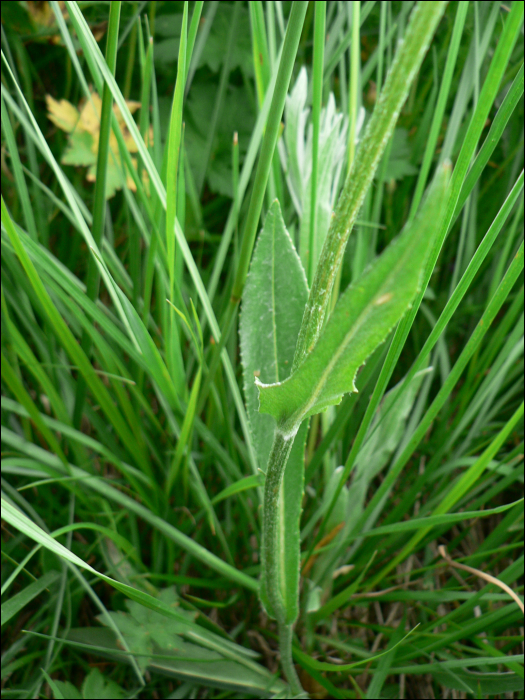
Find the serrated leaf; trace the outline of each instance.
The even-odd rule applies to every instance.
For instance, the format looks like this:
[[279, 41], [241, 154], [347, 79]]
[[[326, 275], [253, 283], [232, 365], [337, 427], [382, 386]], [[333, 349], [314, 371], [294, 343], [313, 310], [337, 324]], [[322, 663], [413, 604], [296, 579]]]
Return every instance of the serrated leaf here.
[[263, 229], [258, 238], [243, 295], [240, 322], [240, 341], [244, 380], [244, 389], [249, 421], [260, 468], [265, 469], [274, 433], [274, 421], [268, 416], [260, 414], [255, 380], [273, 382], [285, 380], [290, 374], [297, 338], [308, 293], [304, 271], [282, 218], [279, 202], [275, 200], [267, 214]]
[[[127, 643], [130, 650], [138, 655], [137, 662], [141, 670], [145, 670], [151, 661], [151, 655], [155, 653], [156, 647], [167, 650], [178, 650], [182, 645], [181, 635], [187, 630], [187, 625], [172, 620], [167, 624], [166, 618], [162, 615], [145, 607], [134, 601], [125, 601], [130, 613], [118, 612], [107, 612], [115, 623]], [[162, 590], [159, 595], [159, 600], [171, 606], [178, 606], [178, 598], [173, 587]], [[193, 621], [195, 614], [179, 608], [179, 613], [187, 618], [189, 622]], [[105, 616], [99, 616], [99, 622], [107, 624]]]
[[[61, 159], [62, 164], [78, 166], [88, 166], [87, 180], [94, 183], [96, 179], [96, 168], [99, 145], [102, 100], [96, 92], [92, 92], [88, 100], [81, 102], [78, 109], [64, 99], [56, 101], [49, 95], [45, 96], [48, 113], [48, 118], [58, 127], [69, 134], [67, 148]], [[107, 164], [106, 189], [105, 199], [111, 198], [117, 189], [121, 189], [123, 185], [122, 168], [117, 138], [111, 130], [109, 142], [109, 154]], [[126, 147], [130, 153], [137, 153], [138, 147], [126, 126], [118, 105], [112, 106], [120, 126]], [[140, 102], [127, 100], [126, 105], [132, 115], [141, 106]], [[126, 186], [136, 192], [136, 186], [131, 176], [126, 172]], [[151, 127], [146, 137], [150, 145], [153, 141], [153, 132]], [[149, 191], [149, 180], [143, 176], [146, 191]], [[137, 161], [132, 158], [132, 163], [136, 169]]]
[[[255, 115], [244, 88], [230, 85], [225, 96], [225, 102], [229, 109], [222, 109], [218, 117], [216, 133], [212, 146], [209, 168], [205, 174], [211, 191], [233, 198], [232, 149], [232, 133], [238, 131], [238, 144], [241, 161], [247, 151], [255, 121]], [[213, 111], [217, 94], [217, 81], [203, 82], [193, 85], [187, 99], [185, 115], [185, 137], [186, 151], [192, 171], [197, 181], [204, 175], [202, 171], [205, 165], [209, 124], [209, 116]], [[242, 113], [242, 119], [238, 118]]]
[[53, 680], [52, 684], [49, 685], [53, 693], [53, 697], [57, 700], [61, 700], [64, 698], [69, 698], [72, 700], [82, 700], [82, 696], [78, 690], [71, 682], [67, 681]]
[[90, 133], [85, 131], [75, 130], [71, 135], [69, 139], [68, 145], [60, 161], [65, 165], [82, 166], [88, 166], [96, 164], [96, 152], [93, 151], [93, 137]]
[[[198, 639], [194, 643], [179, 639], [180, 646], [176, 649], [158, 649], [148, 663], [148, 671], [164, 676], [214, 688], [222, 688], [242, 693], [241, 697], [250, 697], [254, 695], [262, 697], [271, 697], [270, 693], [282, 692], [288, 687], [264, 667], [252, 660], [253, 654], [244, 648], [224, 640], [219, 640], [215, 637], [218, 645], [216, 649], [201, 646]], [[129, 663], [130, 657], [122, 655], [113, 631], [108, 628], [89, 627], [70, 630], [67, 637], [71, 641], [91, 645], [93, 655], [100, 654], [113, 658], [120, 663]], [[64, 693], [63, 697], [76, 697], [80, 698], [80, 694], [74, 695]], [[223, 641], [227, 645], [224, 649], [219, 646]], [[235, 659], [232, 651], [237, 652]]]
[[293, 434], [304, 419], [340, 402], [344, 393], [356, 391], [354, 381], [358, 369], [378, 346], [383, 343], [394, 326], [402, 317], [413, 301], [419, 289], [423, 270], [436, 234], [446, 199], [450, 168], [447, 164], [439, 172], [417, 216], [384, 252], [342, 296], [315, 346], [310, 349], [304, 361], [287, 380], [266, 384], [257, 378], [256, 382], [259, 389], [260, 411], [274, 416], [283, 434]]
[[[216, 74], [225, 60], [225, 53], [224, 48], [227, 44], [233, 13], [233, 6], [223, 3], [215, 16], [211, 30], [199, 59], [199, 66], [207, 65]], [[237, 31], [232, 53], [229, 61], [231, 70], [241, 68], [249, 77], [253, 77], [253, 66], [250, 21], [248, 11], [243, 7], [238, 18]]]
[[389, 182], [392, 180], [402, 180], [405, 176], [416, 175], [418, 171], [411, 162], [411, 147], [408, 141], [408, 133], [406, 129], [400, 128], [396, 128], [393, 133], [392, 140], [388, 161], [384, 172], [380, 170], [376, 173], [376, 177], [381, 176], [381, 182]]
[[285, 691], [287, 688], [282, 681], [259, 664], [252, 663], [249, 667], [226, 658], [219, 653], [196, 645], [189, 642], [183, 642], [181, 648], [173, 652], [173, 659], [153, 659], [149, 669], [155, 673], [173, 677], [200, 686], [208, 686], [214, 688], [220, 688], [238, 693], [238, 697], [273, 697], [273, 693]]
[[112, 699], [117, 700], [126, 697], [126, 693], [123, 688], [113, 681], [106, 679], [98, 669], [94, 668], [90, 672], [86, 677], [82, 685], [82, 697], [86, 700], [99, 700], [103, 698], [107, 700]]
[[[270, 208], [256, 246], [243, 295], [240, 328], [241, 353], [244, 377], [244, 386], [248, 417], [259, 466], [265, 470], [276, 425], [271, 417], [259, 413], [257, 391], [254, 380], [257, 376], [266, 381], [278, 381], [286, 379], [290, 373], [298, 334], [308, 293], [305, 274], [283, 220], [277, 199]], [[299, 526], [304, 476], [304, 447], [306, 436], [306, 426], [296, 439], [285, 471], [281, 496], [282, 510], [285, 514], [281, 520], [281, 536], [284, 556], [282, 588], [289, 617], [295, 619], [298, 611], [294, 593], [297, 589], [299, 573]], [[263, 570], [262, 577], [261, 596], [269, 614], [273, 614], [265, 594], [265, 575]]]
[[46, 95], [46, 104], [48, 111], [48, 118], [60, 129], [69, 133], [73, 132], [77, 126], [80, 116], [78, 109], [65, 99], [57, 101], [50, 95]]

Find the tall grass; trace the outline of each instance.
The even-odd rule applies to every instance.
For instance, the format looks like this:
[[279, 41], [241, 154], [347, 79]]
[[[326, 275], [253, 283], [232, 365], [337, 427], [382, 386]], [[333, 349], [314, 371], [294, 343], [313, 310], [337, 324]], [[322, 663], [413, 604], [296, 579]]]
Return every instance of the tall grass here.
[[[35, 4], [7, 3], [2, 17], [2, 444], [4, 693], [6, 697], [353, 697], [522, 697], [523, 285], [523, 3], [110, 3], [50, 3], [38, 14]], [[363, 289], [381, 312], [404, 294], [402, 304], [384, 321], [374, 312], [346, 355], [339, 339]]]

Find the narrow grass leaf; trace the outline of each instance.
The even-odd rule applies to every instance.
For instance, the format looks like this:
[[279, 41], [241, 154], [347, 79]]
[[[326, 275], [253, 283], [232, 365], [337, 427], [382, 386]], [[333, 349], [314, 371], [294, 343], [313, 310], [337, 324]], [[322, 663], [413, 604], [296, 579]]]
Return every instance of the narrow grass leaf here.
[[55, 582], [60, 576], [58, 571], [49, 570], [42, 577], [27, 586], [2, 604], [1, 609], [1, 622], [2, 626], [7, 623], [10, 619], [16, 615], [32, 600]]
[[20, 198], [26, 227], [29, 235], [35, 242], [39, 239], [33, 210], [30, 200], [27, 185], [24, 176], [24, 172], [10, 118], [7, 112], [3, 91], [0, 97], [1, 101], [1, 118], [2, 130], [6, 138], [7, 150], [10, 156], [16, 184], [18, 196]]
[[225, 562], [150, 510], [108, 483], [106, 480], [93, 477], [86, 471], [69, 464], [70, 474], [66, 473], [65, 469], [59, 459], [50, 453], [35, 445], [24, 440], [7, 428], [2, 429], [2, 439], [16, 449], [37, 459], [44, 465], [51, 466], [55, 472], [73, 476], [85, 481], [86, 487], [106, 498], [117, 503], [128, 511], [134, 513], [157, 529], [165, 536], [172, 540], [183, 549], [212, 569], [252, 591], [258, 591], [259, 586], [256, 580]]
[[[113, 76], [109, 70], [97, 44], [85, 20], [76, 3], [68, 3], [68, 9], [78, 35], [82, 37], [86, 44], [87, 54], [92, 55], [97, 67], [96, 76], [99, 70], [104, 79], [108, 83], [116, 103], [131, 135], [137, 146], [149, 176], [151, 184], [155, 191], [162, 207], [166, 208], [166, 192], [159, 173], [148, 151], [122, 94]], [[218, 342], [221, 337], [220, 329], [200, 274], [194, 260], [186, 238], [176, 218], [175, 220], [175, 234], [186, 264], [204, 309], [214, 337]], [[221, 356], [226, 376], [232, 392], [249, 451], [253, 451], [243, 403], [228, 353], [223, 350]], [[254, 463], [255, 456], [251, 455]], [[143, 189], [139, 180], [140, 189]]]
[[200, 388], [202, 369], [200, 365], [195, 376], [193, 383], [180, 434], [178, 439], [174, 457], [169, 470], [166, 482], [166, 495], [169, 497], [175, 484], [186, 449], [190, 447], [190, 440], [194, 421], [197, 399]]
[[[179, 157], [181, 149], [183, 100], [186, 75], [186, 59], [188, 8], [188, 3], [185, 1], [177, 66], [177, 76], [172, 105], [167, 145], [166, 196], [166, 242], [169, 278], [169, 296], [174, 301], [177, 288], [177, 297], [181, 296], [179, 288], [181, 274], [181, 266], [176, 258], [179, 254], [176, 243], [175, 226], [177, 208]], [[166, 350], [168, 367], [179, 396], [183, 396], [184, 376], [184, 369], [181, 351], [178, 322], [173, 310], [168, 312], [169, 324], [166, 330]]]
[[78, 345], [73, 335], [51, 300], [32, 262], [29, 258], [21, 242], [2, 198], [1, 202], [2, 212], [2, 221], [7, 231], [11, 242], [52, 325], [58, 337], [71, 358], [74, 364], [78, 366], [109, 420], [123, 441], [125, 445], [131, 446], [136, 442], [111, 398], [106, 388], [98, 377], [89, 361]]
[[225, 499], [230, 497], [235, 494], [261, 486], [262, 482], [262, 476], [254, 475], [243, 478], [224, 489], [211, 500], [212, 504], [214, 505]]
[[394, 533], [411, 531], [415, 529], [426, 528], [428, 529], [442, 525], [449, 525], [468, 520], [486, 517], [503, 512], [518, 505], [524, 501], [521, 499], [512, 503], [490, 509], [474, 511], [466, 511], [429, 516], [424, 518], [415, 518], [409, 521], [405, 521], [384, 526], [373, 529], [359, 535], [359, 537], [368, 537], [380, 535], [389, 535]]

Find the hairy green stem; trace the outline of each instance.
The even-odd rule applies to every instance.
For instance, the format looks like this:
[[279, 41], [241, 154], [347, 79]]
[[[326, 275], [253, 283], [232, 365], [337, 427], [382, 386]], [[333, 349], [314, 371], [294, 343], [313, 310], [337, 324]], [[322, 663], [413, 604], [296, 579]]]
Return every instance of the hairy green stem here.
[[276, 429], [273, 443], [269, 457], [265, 482], [263, 520], [263, 555], [265, 567], [267, 595], [275, 617], [279, 623], [286, 623], [286, 612], [284, 598], [282, 591], [283, 579], [281, 561], [281, 552], [279, 532], [279, 504], [284, 471], [293, 443], [295, 435], [285, 437], [280, 430]]
[[281, 659], [281, 665], [290, 687], [292, 697], [300, 696], [305, 697], [303, 689], [293, 663], [292, 650], [293, 625], [284, 624], [279, 623], [279, 643]]
[[279, 632], [279, 643], [282, 669], [289, 684], [293, 696], [301, 694], [303, 690], [293, 664], [292, 655], [292, 641], [293, 623], [287, 622], [287, 613], [282, 588], [284, 580], [282, 558], [282, 549], [280, 539], [280, 521], [279, 512], [284, 470], [289, 457], [296, 433], [284, 435], [280, 430], [276, 429], [273, 443], [269, 457], [265, 483], [263, 521], [263, 556], [266, 575], [265, 581], [266, 595], [271, 606], [273, 614], [277, 620]]
[[344, 185], [325, 240], [308, 299], [299, 335], [292, 371], [296, 369], [312, 349], [319, 337], [330, 302], [333, 286], [342, 261], [348, 238], [387, 144], [391, 136], [413, 80], [420, 67], [438, 23], [446, 7], [447, 2], [420, 2], [413, 11], [404, 39], [397, 52], [381, 93]]

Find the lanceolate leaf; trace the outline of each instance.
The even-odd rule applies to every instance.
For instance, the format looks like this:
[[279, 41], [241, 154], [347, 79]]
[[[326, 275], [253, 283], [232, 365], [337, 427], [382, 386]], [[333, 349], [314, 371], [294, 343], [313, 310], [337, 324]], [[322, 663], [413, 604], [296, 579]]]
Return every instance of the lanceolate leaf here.
[[255, 378], [259, 389], [260, 411], [274, 416], [283, 435], [294, 434], [303, 419], [321, 411], [330, 405], [338, 404], [344, 393], [356, 391], [354, 381], [357, 370], [384, 340], [409, 307], [418, 292], [424, 267], [437, 231], [446, 200], [450, 168], [448, 164], [441, 168], [417, 217], [386, 250], [342, 296], [318, 341], [295, 372], [287, 380], [266, 384], [261, 379]]
[[283, 381], [289, 376], [301, 321], [308, 293], [305, 275], [299, 258], [284, 224], [279, 204], [276, 199], [269, 210], [255, 249], [242, 300], [240, 323], [240, 341], [244, 380], [244, 388], [249, 421], [260, 469], [265, 470], [276, 424], [269, 416], [259, 414], [259, 405], [255, 380], [270, 383]]
[[[299, 258], [284, 224], [277, 199], [270, 208], [256, 246], [243, 296], [240, 324], [240, 337], [244, 379], [244, 386], [249, 422], [260, 469], [265, 472], [276, 423], [271, 417], [260, 413], [255, 378], [268, 382], [285, 380], [290, 374], [298, 333], [308, 293], [305, 274]], [[299, 527], [304, 475], [304, 449], [306, 434], [306, 423], [294, 443], [283, 479], [280, 512], [285, 514], [279, 525], [283, 556], [281, 572], [281, 584], [289, 623], [297, 617], [297, 590], [299, 579]], [[261, 596], [267, 611], [273, 615], [265, 590], [265, 572], [263, 566]]]

